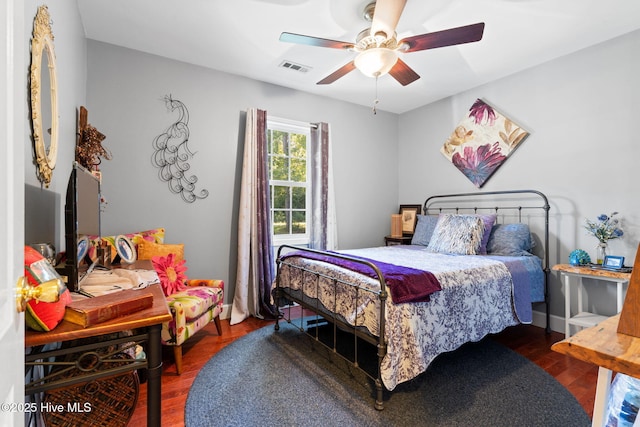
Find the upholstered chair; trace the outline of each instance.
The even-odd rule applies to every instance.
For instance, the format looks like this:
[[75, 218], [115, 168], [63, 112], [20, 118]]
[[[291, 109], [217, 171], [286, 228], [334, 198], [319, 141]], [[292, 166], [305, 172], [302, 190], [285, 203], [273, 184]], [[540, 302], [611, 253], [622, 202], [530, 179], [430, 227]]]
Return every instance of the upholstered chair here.
[[223, 310], [224, 290], [224, 282], [220, 280], [186, 280], [186, 289], [173, 293], [166, 297], [173, 319], [162, 325], [161, 337], [163, 345], [173, 346], [173, 350], [177, 374], [182, 374], [182, 344], [210, 322], [214, 321], [218, 334], [222, 336], [222, 331], [219, 316]]

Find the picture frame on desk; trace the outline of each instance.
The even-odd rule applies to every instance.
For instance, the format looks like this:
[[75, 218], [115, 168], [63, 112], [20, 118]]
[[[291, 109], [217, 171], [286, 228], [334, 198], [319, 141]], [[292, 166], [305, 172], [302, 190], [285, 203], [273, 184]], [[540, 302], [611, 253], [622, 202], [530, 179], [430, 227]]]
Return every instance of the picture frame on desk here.
[[603, 262], [603, 267], [614, 269], [622, 269], [624, 266], [624, 262], [625, 258], [621, 256], [614, 256], [606, 255]]
[[417, 216], [421, 213], [422, 207], [421, 205], [401, 204], [399, 208], [399, 214], [402, 215], [402, 232], [404, 236], [413, 236], [417, 222]]
[[137, 258], [137, 252], [135, 247], [133, 243], [126, 236], [122, 235], [118, 235], [115, 239], [115, 248], [117, 254], [113, 262], [115, 264], [122, 262], [129, 264], [131, 264], [135, 262]]

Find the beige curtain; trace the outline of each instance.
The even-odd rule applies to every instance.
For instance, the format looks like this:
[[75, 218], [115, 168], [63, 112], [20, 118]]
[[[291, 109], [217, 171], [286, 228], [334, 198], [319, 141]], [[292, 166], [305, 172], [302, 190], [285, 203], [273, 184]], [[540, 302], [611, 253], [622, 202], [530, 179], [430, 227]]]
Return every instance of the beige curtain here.
[[230, 324], [236, 324], [251, 316], [262, 318], [275, 316], [276, 310], [271, 303], [270, 290], [274, 275], [273, 267], [274, 261], [271, 237], [267, 167], [266, 126], [266, 110], [250, 109], [246, 113], [245, 141], [238, 224], [238, 251], [237, 274]]
[[331, 149], [329, 124], [322, 122], [312, 125], [311, 130], [311, 162], [312, 184], [312, 206], [311, 239], [310, 246], [315, 249], [328, 250], [336, 250], [338, 246], [337, 237], [336, 212], [335, 207]]

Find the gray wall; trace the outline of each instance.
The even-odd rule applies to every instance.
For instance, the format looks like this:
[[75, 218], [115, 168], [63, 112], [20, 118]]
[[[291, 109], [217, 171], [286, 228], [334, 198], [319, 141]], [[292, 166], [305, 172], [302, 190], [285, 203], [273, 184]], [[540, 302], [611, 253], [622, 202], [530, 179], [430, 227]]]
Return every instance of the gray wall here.
[[[514, 188], [534, 188], [546, 193], [551, 203], [551, 235], [559, 242], [552, 247], [551, 264], [567, 261], [569, 252], [577, 248], [587, 250], [594, 258], [597, 241], [582, 228], [585, 218], [595, 219], [599, 214], [620, 211], [626, 236], [609, 244], [611, 253], [627, 257], [627, 263], [632, 265], [640, 237], [640, 201], [637, 183], [640, 152], [634, 124], [640, 115], [640, 58], [636, 53], [640, 51], [640, 32], [635, 32], [401, 115], [398, 132], [400, 172], [399, 199], [404, 202], [420, 200], [428, 193], [476, 191], [476, 187], [439, 152], [440, 147], [477, 97], [481, 98], [532, 133], [486, 183], [482, 190], [498, 190]], [[615, 287], [596, 282], [588, 303], [590, 309], [605, 315], [615, 314]], [[553, 314], [564, 316], [564, 300], [559, 279], [553, 274], [552, 290]]]
[[[103, 234], [108, 235], [165, 226], [167, 243], [184, 243], [189, 276], [195, 278], [221, 278], [227, 282], [225, 302], [232, 300], [236, 274], [237, 240], [237, 211], [243, 147], [245, 110], [250, 107], [265, 109], [269, 115], [305, 122], [330, 122], [333, 139], [339, 242], [341, 249], [383, 244], [383, 236], [389, 232], [389, 214], [398, 208], [398, 176], [397, 115], [380, 112], [374, 116], [369, 109], [139, 52], [89, 40], [88, 45], [88, 100], [89, 122], [107, 136], [103, 144], [112, 152], [113, 159], [102, 163], [103, 193], [108, 203], [103, 214]], [[190, 205], [168, 190], [167, 185], [158, 179], [157, 170], [151, 163], [152, 143], [178, 116], [167, 111], [163, 99], [166, 94], [185, 103], [189, 111], [190, 148], [197, 153], [190, 163], [190, 173], [198, 177], [197, 189], [206, 188], [211, 195]]]

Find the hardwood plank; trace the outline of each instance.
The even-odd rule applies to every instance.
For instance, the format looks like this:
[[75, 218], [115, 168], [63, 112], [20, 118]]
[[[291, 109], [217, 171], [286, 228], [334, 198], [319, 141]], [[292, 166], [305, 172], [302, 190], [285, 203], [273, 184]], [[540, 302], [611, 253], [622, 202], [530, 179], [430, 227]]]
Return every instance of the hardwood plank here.
[[[212, 322], [183, 345], [183, 373], [179, 377], [175, 371], [172, 349], [165, 346], [163, 353], [162, 398], [162, 426], [184, 426], [184, 408], [189, 390], [199, 371], [213, 355], [235, 340], [257, 329], [273, 324], [273, 321], [266, 321], [254, 318], [250, 318], [239, 324], [231, 326], [228, 320], [221, 320], [223, 335], [218, 336], [215, 326]], [[517, 352], [539, 366], [555, 378], [573, 394], [588, 414], [592, 416], [598, 369], [596, 365], [578, 360], [551, 350], [551, 345], [564, 339], [564, 334], [556, 333], [546, 334], [543, 328], [530, 325], [520, 325], [509, 328], [491, 338]], [[137, 406], [129, 425], [133, 426], [146, 425], [146, 384], [141, 384]]]

